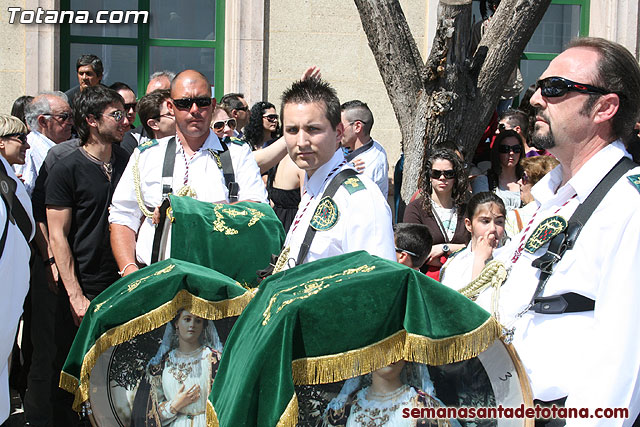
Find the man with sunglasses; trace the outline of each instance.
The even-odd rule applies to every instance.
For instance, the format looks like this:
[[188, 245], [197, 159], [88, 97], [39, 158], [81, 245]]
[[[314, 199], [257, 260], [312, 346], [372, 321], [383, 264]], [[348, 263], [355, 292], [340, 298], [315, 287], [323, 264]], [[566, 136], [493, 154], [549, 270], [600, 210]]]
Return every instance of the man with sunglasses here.
[[250, 119], [250, 110], [246, 101], [244, 98], [244, 94], [240, 93], [229, 93], [224, 95], [221, 99], [220, 107], [226, 110], [231, 118], [236, 119], [236, 127], [234, 130], [234, 136], [241, 139], [243, 135], [242, 131], [248, 123]]
[[341, 104], [341, 120], [344, 128], [344, 132], [342, 140], [342, 146], [348, 149], [349, 153], [346, 156], [348, 162], [354, 162], [359, 161], [364, 164], [364, 169], [362, 173], [376, 183], [380, 189], [386, 200], [388, 193], [388, 164], [386, 152], [382, 146], [376, 141], [372, 139], [370, 135], [374, 120], [372, 113], [367, 104], [358, 100], [353, 100]]
[[16, 173], [20, 174], [29, 195], [31, 196], [35, 185], [36, 178], [49, 149], [57, 144], [70, 139], [73, 125], [72, 112], [65, 94], [61, 92], [43, 92], [34, 98], [25, 108], [25, 119], [31, 131], [28, 135], [28, 140], [30, 147], [27, 151], [24, 165], [16, 169]]
[[127, 119], [130, 125], [131, 130], [134, 130], [134, 125], [133, 124], [136, 118], [136, 110], [137, 106], [136, 95], [132, 88], [125, 83], [121, 82], [116, 82], [109, 86], [110, 89], [114, 90], [120, 94], [125, 102], [124, 106]]
[[[171, 83], [171, 97], [168, 102], [169, 113], [175, 117], [176, 135], [159, 140], [152, 140], [139, 146], [131, 157], [128, 167], [114, 195], [110, 215], [112, 246], [122, 276], [135, 272], [142, 265], [150, 265], [155, 229], [153, 213], [162, 203], [169, 192], [189, 195], [203, 201], [218, 203], [229, 203], [231, 199], [267, 202], [267, 194], [256, 163], [247, 144], [223, 144], [210, 127], [215, 101], [212, 97], [211, 86], [206, 77], [196, 70], [185, 70], [178, 74]], [[223, 168], [232, 166], [235, 182], [226, 183]], [[226, 155], [231, 159], [229, 163], [224, 164]], [[134, 176], [145, 177], [138, 181]]]
[[[45, 191], [47, 220], [51, 247], [64, 289], [58, 293], [58, 305], [56, 314], [55, 343], [57, 350], [54, 365], [59, 373], [79, 325], [85, 314], [91, 300], [118, 279], [118, 269], [110, 247], [108, 212], [112, 194], [126, 166], [128, 157], [119, 144], [129, 127], [122, 97], [116, 92], [100, 85], [84, 89], [75, 100], [74, 123], [81, 141], [81, 147], [53, 163], [48, 174]], [[78, 423], [77, 415], [71, 410], [72, 396], [65, 392], [56, 390], [53, 403], [54, 425], [74, 426]]]
[[[510, 335], [531, 380], [534, 398], [545, 404], [590, 409], [592, 416], [596, 408], [629, 408], [628, 418], [590, 419], [588, 424], [612, 426], [632, 425], [640, 410], [640, 341], [637, 336], [637, 326], [640, 322], [638, 274], [637, 267], [640, 262], [640, 167], [629, 161], [623, 142], [631, 132], [640, 112], [640, 70], [637, 60], [621, 45], [597, 37], [572, 40], [567, 49], [553, 60], [538, 81], [530, 103], [537, 110], [532, 146], [550, 151], [561, 163], [530, 189], [537, 205], [537, 210], [522, 232], [514, 237], [509, 244], [493, 254], [511, 270], [500, 290], [499, 314]], [[493, 296], [491, 291], [479, 295], [478, 304], [491, 310]], [[577, 420], [567, 419], [568, 426]]]

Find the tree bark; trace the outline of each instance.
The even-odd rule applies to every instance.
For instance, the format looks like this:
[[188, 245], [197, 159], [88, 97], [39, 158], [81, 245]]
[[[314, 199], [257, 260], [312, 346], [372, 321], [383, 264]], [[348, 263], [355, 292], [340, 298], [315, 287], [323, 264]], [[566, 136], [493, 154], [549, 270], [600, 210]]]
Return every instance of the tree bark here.
[[398, 0], [354, 0], [360, 14], [361, 21], [399, 123], [405, 157], [401, 197], [407, 201], [417, 189], [428, 148], [448, 140], [455, 142], [462, 150], [466, 158], [471, 158], [498, 102], [501, 91], [515, 67], [527, 43], [552, 0], [503, 0], [493, 17], [473, 57], [469, 57], [469, 47], [471, 36], [471, 0], [440, 0], [436, 33], [431, 52], [424, 65]]

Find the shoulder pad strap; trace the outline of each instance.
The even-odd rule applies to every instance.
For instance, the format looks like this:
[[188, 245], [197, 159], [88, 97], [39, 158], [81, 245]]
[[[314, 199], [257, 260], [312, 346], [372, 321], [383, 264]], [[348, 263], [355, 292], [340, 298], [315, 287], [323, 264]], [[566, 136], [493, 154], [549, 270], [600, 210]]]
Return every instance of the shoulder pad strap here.
[[346, 179], [342, 184], [342, 186], [350, 193], [348, 194], [352, 194], [358, 191], [365, 190], [366, 188], [358, 176], [353, 176], [351, 177]]
[[243, 140], [236, 137], [227, 137], [229, 136], [225, 137], [220, 141], [226, 144], [232, 143], [240, 146], [246, 144], [247, 142]]
[[155, 139], [151, 139], [153, 140], [148, 140], [137, 146], [137, 149], [141, 152], [142, 152], [151, 147], [155, 146], [159, 144], [157, 140]]

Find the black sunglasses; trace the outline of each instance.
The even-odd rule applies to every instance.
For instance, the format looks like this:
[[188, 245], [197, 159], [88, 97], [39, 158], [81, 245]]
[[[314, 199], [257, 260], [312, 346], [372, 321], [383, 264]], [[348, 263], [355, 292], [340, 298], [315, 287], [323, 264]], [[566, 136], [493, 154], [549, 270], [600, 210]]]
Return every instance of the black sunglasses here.
[[241, 106], [243, 107], [234, 108], [235, 110], [242, 111], [248, 111], [249, 107], [247, 106]]
[[173, 104], [179, 109], [183, 110], [190, 109], [194, 103], [195, 103], [198, 108], [202, 108], [210, 106], [212, 103], [212, 99], [209, 97], [198, 97], [196, 98], [190, 98], [172, 99]]
[[135, 111], [137, 104], [137, 102], [132, 102], [134, 103], [125, 103], [124, 106], [125, 111], [127, 111], [131, 109], [134, 109]]
[[267, 115], [263, 115], [263, 118], [267, 119], [268, 121], [273, 122], [277, 121], [279, 116], [278, 114], [269, 114]]
[[610, 91], [591, 85], [579, 83], [560, 77], [552, 76], [537, 81], [535, 85], [536, 90], [541, 89], [541, 95], [545, 97], [560, 97], [565, 95], [568, 91], [572, 91], [584, 93], [605, 94], [610, 93]]
[[25, 133], [13, 133], [3, 136], [3, 138], [7, 138], [16, 137], [18, 138], [21, 144], [21, 145], [25, 145], [27, 142], [27, 134]]
[[216, 130], [220, 131], [220, 130], [224, 129], [225, 125], [229, 126], [231, 129], [235, 129], [237, 125], [236, 119], [232, 118], [225, 120], [217, 121], [213, 123], [213, 129]]
[[52, 117], [63, 122], [65, 122], [71, 119], [72, 119], [72, 113], [66, 112], [58, 114], [44, 114], [44, 116], [47, 116]]
[[523, 148], [519, 145], [512, 145], [500, 144], [498, 148], [498, 152], [500, 153], [507, 154], [511, 152], [515, 154], [517, 154], [521, 153], [522, 149]]
[[435, 179], [439, 179], [443, 174], [446, 179], [451, 179], [455, 178], [455, 172], [453, 169], [443, 170], [432, 169], [431, 172], [431, 178]]

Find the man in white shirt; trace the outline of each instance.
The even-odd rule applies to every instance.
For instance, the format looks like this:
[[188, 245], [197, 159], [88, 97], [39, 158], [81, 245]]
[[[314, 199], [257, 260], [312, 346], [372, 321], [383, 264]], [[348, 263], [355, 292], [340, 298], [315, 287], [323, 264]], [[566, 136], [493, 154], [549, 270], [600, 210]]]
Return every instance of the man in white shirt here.
[[376, 141], [372, 139], [370, 135], [374, 120], [372, 113], [367, 104], [358, 100], [354, 100], [341, 104], [341, 121], [344, 128], [342, 140], [342, 146], [347, 148], [350, 152], [346, 156], [347, 162], [361, 161], [364, 165], [363, 174], [368, 177], [377, 184], [386, 200], [388, 193], [388, 164], [386, 152], [382, 146]]
[[[175, 117], [176, 137], [167, 137], [159, 141], [153, 140], [139, 146], [134, 152], [113, 196], [110, 214], [112, 248], [122, 276], [136, 271], [139, 265], [150, 265], [155, 229], [152, 219], [154, 209], [162, 203], [166, 188], [170, 187], [175, 194], [188, 194], [199, 200], [217, 203], [229, 203], [229, 192], [219, 162], [220, 154], [225, 150], [210, 126], [215, 100], [211, 93], [211, 86], [205, 76], [194, 70], [185, 70], [177, 75], [171, 84], [171, 97], [168, 103], [169, 113]], [[236, 181], [239, 187], [238, 200], [266, 202], [268, 197], [256, 163], [247, 143], [230, 143], [227, 148], [230, 154]], [[163, 179], [163, 167], [166, 153], [172, 149], [176, 152], [172, 176]]]
[[[498, 313], [507, 330], [514, 327], [513, 342], [530, 377], [534, 397], [542, 402], [562, 404], [565, 398], [567, 408], [589, 408], [594, 417], [581, 422], [591, 426], [598, 425], [614, 426], [632, 425], [640, 410], [640, 345], [636, 328], [640, 323], [638, 270], [640, 259], [640, 167], [633, 167], [613, 183], [582, 229], [573, 246], [555, 265], [545, 286], [539, 286], [540, 271], [531, 263], [546, 253], [555, 232], [562, 234], [563, 221], [568, 221], [607, 173], [622, 159], [629, 156], [622, 142], [631, 132], [640, 111], [640, 71], [637, 60], [622, 46], [602, 39], [586, 38], [573, 40], [567, 49], [554, 59], [538, 81], [531, 103], [537, 110], [532, 143], [536, 148], [549, 150], [561, 163], [531, 189], [539, 209], [520, 235], [515, 236], [509, 245], [495, 253], [495, 258], [510, 266], [509, 276], [499, 292]], [[629, 408], [628, 418], [597, 419], [596, 408]], [[477, 302], [488, 310], [492, 308], [492, 291], [480, 295]], [[567, 425], [581, 424], [580, 419], [567, 419]]]
[[[340, 119], [340, 105], [334, 89], [324, 82], [315, 78], [295, 82], [282, 96], [282, 112], [284, 135], [289, 155], [296, 165], [306, 172], [304, 191], [296, 216], [286, 238], [285, 247], [280, 257], [280, 268], [289, 268], [297, 264], [359, 250], [363, 250], [390, 260], [395, 260], [394, 241], [390, 209], [378, 187], [367, 176], [354, 176], [345, 180], [332, 197], [322, 196], [335, 176], [345, 169], [352, 169], [345, 160], [340, 147], [344, 129]], [[306, 256], [300, 256], [307, 231], [311, 225], [317, 231], [311, 242]]]
[[31, 131], [27, 136], [30, 147], [26, 153], [25, 164], [14, 166], [16, 173], [24, 182], [27, 192], [31, 196], [39, 170], [49, 149], [56, 144], [70, 139], [73, 123], [72, 112], [67, 100], [67, 96], [61, 92], [44, 92], [36, 96], [25, 108], [25, 119]]

